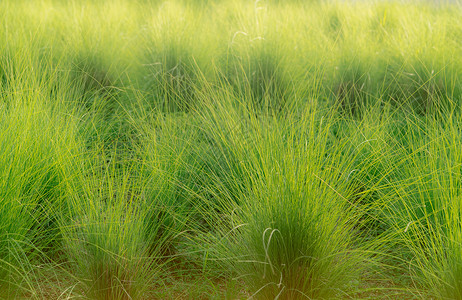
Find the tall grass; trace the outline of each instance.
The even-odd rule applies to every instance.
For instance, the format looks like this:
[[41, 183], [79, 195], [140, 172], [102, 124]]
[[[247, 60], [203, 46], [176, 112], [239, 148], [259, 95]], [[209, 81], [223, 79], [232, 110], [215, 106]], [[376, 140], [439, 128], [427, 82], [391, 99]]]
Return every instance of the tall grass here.
[[[357, 291], [351, 290], [351, 283], [359, 280], [371, 257], [365, 249], [373, 250], [373, 244], [360, 243], [361, 237], [355, 228], [361, 217], [367, 217], [368, 205], [358, 209], [349, 200], [353, 195], [348, 178], [353, 160], [349, 151], [343, 156], [346, 145], [337, 147], [337, 152], [330, 152], [330, 126], [333, 122], [326, 113], [318, 112], [315, 105], [296, 115], [288, 116], [295, 122], [287, 123], [284, 118], [253, 114], [252, 105], [235, 107], [225, 104], [234, 101], [223, 97], [217, 105], [204, 107], [203, 119], [214, 141], [218, 160], [215, 164], [221, 164], [227, 170], [217, 169], [212, 172], [215, 190], [211, 194], [220, 196], [222, 202], [217, 203], [218, 213], [227, 217], [219, 221], [222, 229], [215, 233], [208, 249], [212, 265], [216, 261], [222, 262], [236, 280], [241, 281], [251, 297], [262, 299], [332, 298], [352, 295]], [[217, 222], [213, 215], [212, 222]], [[345, 140], [338, 142], [340, 146]]]
[[[331, 299], [376, 296], [451, 299], [460, 299], [460, 141], [461, 7], [455, 4], [298, 1], [71, 1], [47, 0], [38, 2], [2, 1], [0, 10], [0, 298], [62, 298], [119, 299], [245, 297], [264, 299]], [[194, 286], [193, 292], [184, 292], [186, 286]]]
[[[36, 287], [30, 286], [37, 271], [34, 266], [40, 263], [44, 257], [54, 257], [57, 251], [56, 247], [59, 243], [58, 209], [63, 205], [64, 184], [66, 180], [64, 170], [72, 166], [72, 158], [77, 154], [80, 147], [74, 119], [63, 114], [58, 105], [46, 105], [46, 88], [37, 88], [30, 82], [31, 90], [12, 92], [9, 88], [5, 92], [8, 102], [2, 104], [1, 121], [2, 133], [1, 137], [2, 159], [2, 216], [1, 220], [2, 236], [1, 240], [2, 248], [2, 290], [6, 293], [3, 297], [13, 297], [14, 287], [36, 294]], [[27, 80], [27, 78], [17, 78], [16, 80]], [[11, 290], [3, 285], [11, 285]]]
[[[156, 284], [162, 266], [160, 253], [168, 240], [169, 231], [160, 235], [162, 218], [161, 212], [152, 199], [147, 198], [138, 182], [133, 183], [129, 178], [130, 174], [123, 170], [119, 172], [111, 165], [100, 174], [97, 167], [96, 175], [82, 179], [82, 190], [70, 192], [67, 204], [68, 213], [62, 212], [61, 226], [63, 233], [64, 250], [73, 276], [77, 281], [75, 285], [77, 290], [87, 297], [94, 299], [144, 299], [152, 286]], [[157, 223], [152, 223], [151, 218], [155, 218]]]

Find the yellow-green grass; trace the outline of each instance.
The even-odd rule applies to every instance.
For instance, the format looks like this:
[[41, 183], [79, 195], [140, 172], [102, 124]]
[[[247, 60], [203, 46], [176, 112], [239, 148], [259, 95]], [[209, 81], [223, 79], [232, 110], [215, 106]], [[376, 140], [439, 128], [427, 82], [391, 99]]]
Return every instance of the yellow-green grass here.
[[168, 299], [183, 298], [332, 299], [347, 298], [460, 299], [462, 291], [460, 213], [461, 164], [460, 137], [462, 8], [457, 4], [381, 2], [172, 0], [28, 1], [1, 1], [0, 7], [0, 298]]

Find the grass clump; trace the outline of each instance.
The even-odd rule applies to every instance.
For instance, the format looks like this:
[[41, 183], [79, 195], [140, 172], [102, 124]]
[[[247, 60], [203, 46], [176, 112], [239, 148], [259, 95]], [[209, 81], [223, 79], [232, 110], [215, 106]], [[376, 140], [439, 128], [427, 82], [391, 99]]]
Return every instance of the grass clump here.
[[106, 182], [101, 183], [100, 189], [84, 191], [79, 197], [73, 197], [70, 201], [69, 205], [73, 214], [69, 216], [70, 220], [63, 220], [65, 249], [71, 266], [78, 271], [73, 274], [77, 279], [82, 294], [93, 299], [142, 299], [144, 290], [148, 280], [156, 275], [156, 265], [150, 262], [155, 260], [149, 257], [144, 238], [142, 217], [135, 206], [131, 204], [135, 199], [127, 195], [127, 186], [113, 186], [115, 179], [106, 178]]
[[[233, 155], [226, 155], [228, 165], [239, 163], [240, 172], [229, 176], [238, 176], [233, 182], [242, 188], [234, 188], [232, 193], [223, 190], [220, 195], [231, 195], [222, 206], [232, 210], [223, 214], [231, 216], [220, 223], [223, 228], [210, 243], [217, 245], [209, 248], [211, 255], [229, 269], [238, 282], [242, 282], [251, 297], [261, 299], [302, 299], [306, 298], [325, 299], [355, 294], [349, 287], [352, 281], [359, 281], [361, 273], [368, 264], [369, 255], [360, 246], [360, 237], [355, 228], [356, 224], [367, 209], [354, 211], [348, 200], [352, 192], [344, 178], [351, 162], [337, 153], [330, 158], [326, 158], [329, 128], [321, 126], [320, 120], [313, 117], [318, 114], [307, 110], [300, 116], [290, 116], [298, 121], [290, 125], [275, 117], [254, 117], [250, 109], [242, 118], [251, 120], [239, 125], [246, 131], [234, 130], [234, 134], [221, 135], [235, 118], [221, 118], [219, 113], [208, 117], [215, 120], [214, 133], [224, 149], [228, 149]], [[225, 177], [220, 181], [233, 181]]]
[[260, 37], [257, 37], [250, 41], [244, 53], [240, 54], [234, 54], [231, 59], [228, 76], [238, 95], [242, 98], [249, 99], [251, 104], [258, 110], [280, 112], [285, 106], [290, 90], [289, 81], [284, 71], [281, 61], [277, 54], [278, 50]]

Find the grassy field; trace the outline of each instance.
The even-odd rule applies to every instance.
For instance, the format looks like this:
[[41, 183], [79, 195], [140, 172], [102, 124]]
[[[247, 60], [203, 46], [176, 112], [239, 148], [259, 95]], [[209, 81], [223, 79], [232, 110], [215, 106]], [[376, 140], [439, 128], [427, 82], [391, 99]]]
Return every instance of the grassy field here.
[[282, 0], [233, 1], [217, 0], [128, 1], [0, 0], [0, 299], [438, 299], [462, 299], [462, 6], [455, 4], [384, 2], [341, 2]]

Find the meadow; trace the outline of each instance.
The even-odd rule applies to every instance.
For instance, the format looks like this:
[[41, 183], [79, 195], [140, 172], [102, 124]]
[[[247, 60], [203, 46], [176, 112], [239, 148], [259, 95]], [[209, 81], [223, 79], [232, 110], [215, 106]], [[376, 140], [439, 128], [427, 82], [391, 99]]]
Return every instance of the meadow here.
[[0, 1], [0, 299], [462, 299], [462, 8], [458, 3], [360, 1], [352, 2], [285, 0], [170, 0], [80, 0]]

